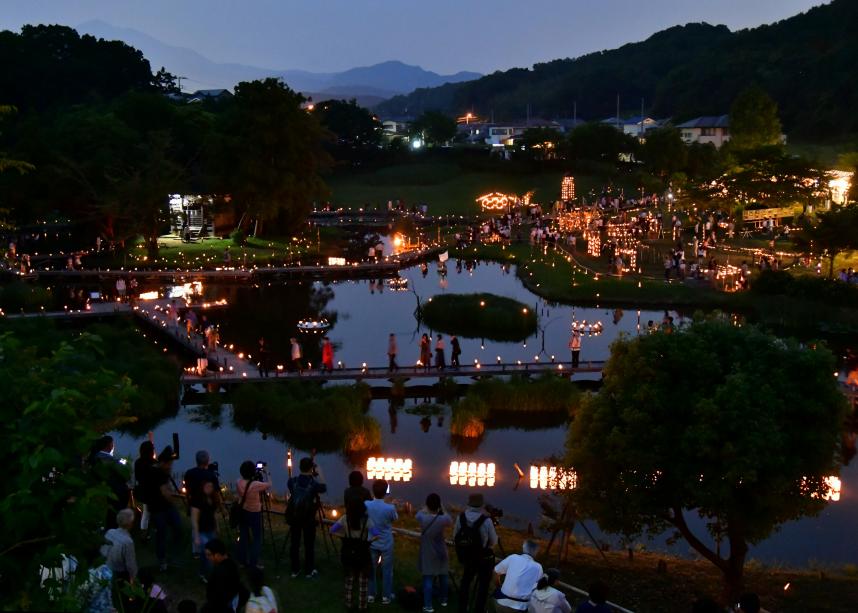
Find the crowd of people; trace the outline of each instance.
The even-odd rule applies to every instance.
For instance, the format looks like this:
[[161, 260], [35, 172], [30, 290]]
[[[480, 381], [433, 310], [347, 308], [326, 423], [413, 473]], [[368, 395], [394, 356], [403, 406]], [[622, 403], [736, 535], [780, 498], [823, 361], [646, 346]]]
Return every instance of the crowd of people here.
[[[115, 457], [112, 437], [105, 436], [95, 444], [90, 462], [107, 469], [102, 474], [116, 499], [106, 514], [104, 535], [88, 578], [80, 594], [89, 612], [113, 611], [119, 597], [125, 610], [164, 611], [174, 600], [154, 578], [157, 571], [166, 579], [172, 569], [180, 566], [182, 536], [189, 522], [192, 554], [197, 558], [199, 580], [205, 584], [205, 601], [199, 605], [186, 599], [179, 603], [179, 611], [235, 611], [275, 613], [280, 605], [273, 589], [266, 585], [262, 556], [262, 542], [273, 537], [265, 534], [264, 514], [270, 511], [271, 482], [264, 463], [242, 462], [232, 504], [225, 503], [218, 468], [205, 449], [195, 452], [195, 465], [184, 473], [180, 487], [172, 473], [178, 456], [170, 444], [158, 454], [151, 438], [142, 442], [129, 479], [122, 463]], [[498, 558], [497, 511], [485, 503], [482, 494], [471, 494], [463, 511], [456, 517], [445, 508], [438, 493], [430, 493], [415, 518], [419, 527], [419, 548], [415, 562], [421, 576], [420, 588], [394, 589], [394, 531], [400, 519], [397, 507], [389, 501], [389, 483], [379, 478], [366, 487], [361, 471], [352, 471], [342, 501], [345, 512], [327, 529], [319, 497], [329, 492], [323, 474], [311, 456], [299, 461], [297, 474], [287, 480], [288, 500], [283, 513], [288, 527], [290, 578], [315, 580], [319, 575], [315, 554], [317, 530], [330, 530], [320, 538], [339, 537], [345, 605], [362, 611], [375, 602], [385, 606], [397, 599], [418, 599], [414, 604], [425, 613], [449, 606], [454, 597], [458, 612], [483, 611], [491, 604], [498, 612], [568, 613], [574, 609], [565, 595], [554, 587], [560, 576], [556, 569], [545, 569], [536, 561], [538, 543], [526, 539], [521, 552]], [[595, 584], [576, 610], [581, 613], [608, 611], [605, 585]], [[158, 568], [139, 567], [136, 549], [151, 536]], [[455, 595], [450, 587], [451, 560], [448, 545], [450, 537], [462, 571]], [[135, 598], [114, 589], [119, 581], [142, 588]], [[182, 521], [180, 510], [187, 512], [188, 522]]]

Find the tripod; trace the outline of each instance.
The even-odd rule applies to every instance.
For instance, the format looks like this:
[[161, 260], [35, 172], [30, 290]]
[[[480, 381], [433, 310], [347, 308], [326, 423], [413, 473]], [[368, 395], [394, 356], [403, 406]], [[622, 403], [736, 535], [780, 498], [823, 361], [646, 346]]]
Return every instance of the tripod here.
[[271, 520], [271, 494], [267, 491], [261, 494], [262, 500], [262, 507], [265, 520], [262, 524], [263, 528], [262, 533], [262, 540], [264, 545], [265, 539], [265, 527], [267, 522], [267, 530], [274, 560], [275, 567], [279, 567], [279, 558], [276, 546], [272, 523]]

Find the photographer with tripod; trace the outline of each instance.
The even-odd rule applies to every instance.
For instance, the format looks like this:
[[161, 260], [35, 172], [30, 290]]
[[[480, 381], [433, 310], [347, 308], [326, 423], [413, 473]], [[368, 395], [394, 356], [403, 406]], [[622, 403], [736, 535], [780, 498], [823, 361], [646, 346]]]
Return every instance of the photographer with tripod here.
[[242, 462], [239, 470], [242, 477], [237, 483], [237, 493], [240, 498], [240, 515], [239, 524], [240, 536], [238, 546], [238, 560], [247, 567], [259, 567], [259, 560], [262, 544], [262, 498], [273, 485], [266, 478], [264, 466], [258, 468], [256, 463], [249, 460]]
[[315, 565], [315, 536], [317, 517], [321, 504], [319, 496], [327, 491], [322, 473], [311, 457], [305, 457], [300, 460], [299, 466], [300, 474], [287, 480], [287, 488], [290, 496], [286, 509], [286, 521], [289, 526], [291, 574], [291, 578], [298, 578], [301, 569], [299, 557], [301, 541], [304, 540], [304, 573], [306, 578], [315, 578], [318, 574]]
[[210, 454], [204, 450], [195, 452], [196, 466], [185, 472], [184, 481], [189, 508], [189, 512], [192, 530], [192, 546], [194, 555], [200, 558], [200, 578], [205, 582], [207, 576], [211, 569], [205, 554], [205, 544], [210, 540], [217, 537], [217, 524], [215, 516], [217, 510], [221, 508], [220, 492], [217, 463], [210, 463]]
[[[494, 571], [494, 556], [493, 547], [499, 542], [493, 521], [493, 516], [487, 511], [482, 494], [471, 494], [468, 499], [467, 508], [459, 515], [454, 532], [454, 541], [457, 557], [464, 568], [458, 594], [458, 613], [468, 613], [470, 602], [474, 602], [473, 611], [483, 613], [486, 609], [489, 585]], [[474, 583], [475, 595], [471, 598], [471, 583]]]

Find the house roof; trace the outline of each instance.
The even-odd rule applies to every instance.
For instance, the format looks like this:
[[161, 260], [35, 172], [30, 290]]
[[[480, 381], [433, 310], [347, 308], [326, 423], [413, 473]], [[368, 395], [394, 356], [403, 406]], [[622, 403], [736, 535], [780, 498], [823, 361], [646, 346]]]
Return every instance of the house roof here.
[[[660, 120], [647, 116], [633, 116], [626, 118], [620, 118], [618, 122], [622, 125], [638, 125], [642, 123], [646, 123], [651, 122], [659, 124]], [[602, 120], [602, 123], [617, 125], [617, 117], [610, 117]]]
[[729, 128], [729, 115], [722, 115], [720, 116], [705, 116], [694, 118], [675, 127], [680, 129], [685, 128]]
[[200, 90], [196, 90], [191, 96], [196, 98], [203, 97], [219, 97], [225, 95], [232, 95], [230, 91], [226, 89], [204, 89]]

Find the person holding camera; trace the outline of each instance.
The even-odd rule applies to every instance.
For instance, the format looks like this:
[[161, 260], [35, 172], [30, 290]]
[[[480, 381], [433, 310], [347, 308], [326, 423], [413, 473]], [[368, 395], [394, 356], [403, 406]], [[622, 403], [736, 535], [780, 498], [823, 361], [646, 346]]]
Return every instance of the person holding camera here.
[[237, 481], [237, 493], [240, 499], [240, 505], [241, 511], [239, 523], [240, 537], [238, 547], [238, 560], [247, 567], [258, 567], [262, 544], [262, 497], [270, 489], [272, 484], [267, 481], [264, 466], [246, 459], [240, 466], [239, 470], [242, 478]]
[[486, 511], [483, 496], [479, 494], [470, 494], [466, 509], [459, 515], [454, 532], [454, 540], [457, 556], [463, 567], [463, 573], [459, 588], [459, 612], [464, 613], [468, 611], [471, 584], [475, 583], [474, 611], [481, 613], [486, 610], [487, 597], [494, 566], [494, 558], [493, 547], [498, 543], [498, 537], [490, 514]]
[[149, 468], [148, 474], [144, 481], [144, 485], [146, 489], [145, 500], [150, 513], [150, 520], [155, 528], [156, 553], [161, 571], [167, 569], [166, 557], [167, 549], [167, 529], [172, 530], [174, 541], [179, 541], [181, 526], [181, 521], [177, 510], [173, 503], [173, 499], [177, 492], [172, 476], [172, 468], [175, 457], [173, 449], [169, 444], [159, 455], [156, 463]]
[[290, 559], [292, 571], [291, 578], [297, 578], [300, 573], [300, 546], [303, 538], [304, 544], [304, 571], [306, 578], [313, 578], [319, 575], [315, 567], [315, 544], [316, 516], [319, 505], [319, 495], [326, 492], [327, 488], [321, 471], [312, 458], [304, 456], [299, 463], [300, 474], [287, 480], [287, 488], [290, 496], [286, 510], [286, 520], [290, 528]]
[[420, 544], [418, 562], [418, 569], [423, 577], [424, 613], [433, 613], [433, 586], [435, 578], [438, 578], [440, 591], [439, 595], [442, 608], [446, 607], [448, 598], [448, 584], [449, 562], [446, 544], [446, 536], [448, 528], [453, 524], [452, 519], [445, 512], [441, 504], [440, 496], [434, 492], [427, 496], [425, 507], [417, 513], [416, 518], [420, 526]]

